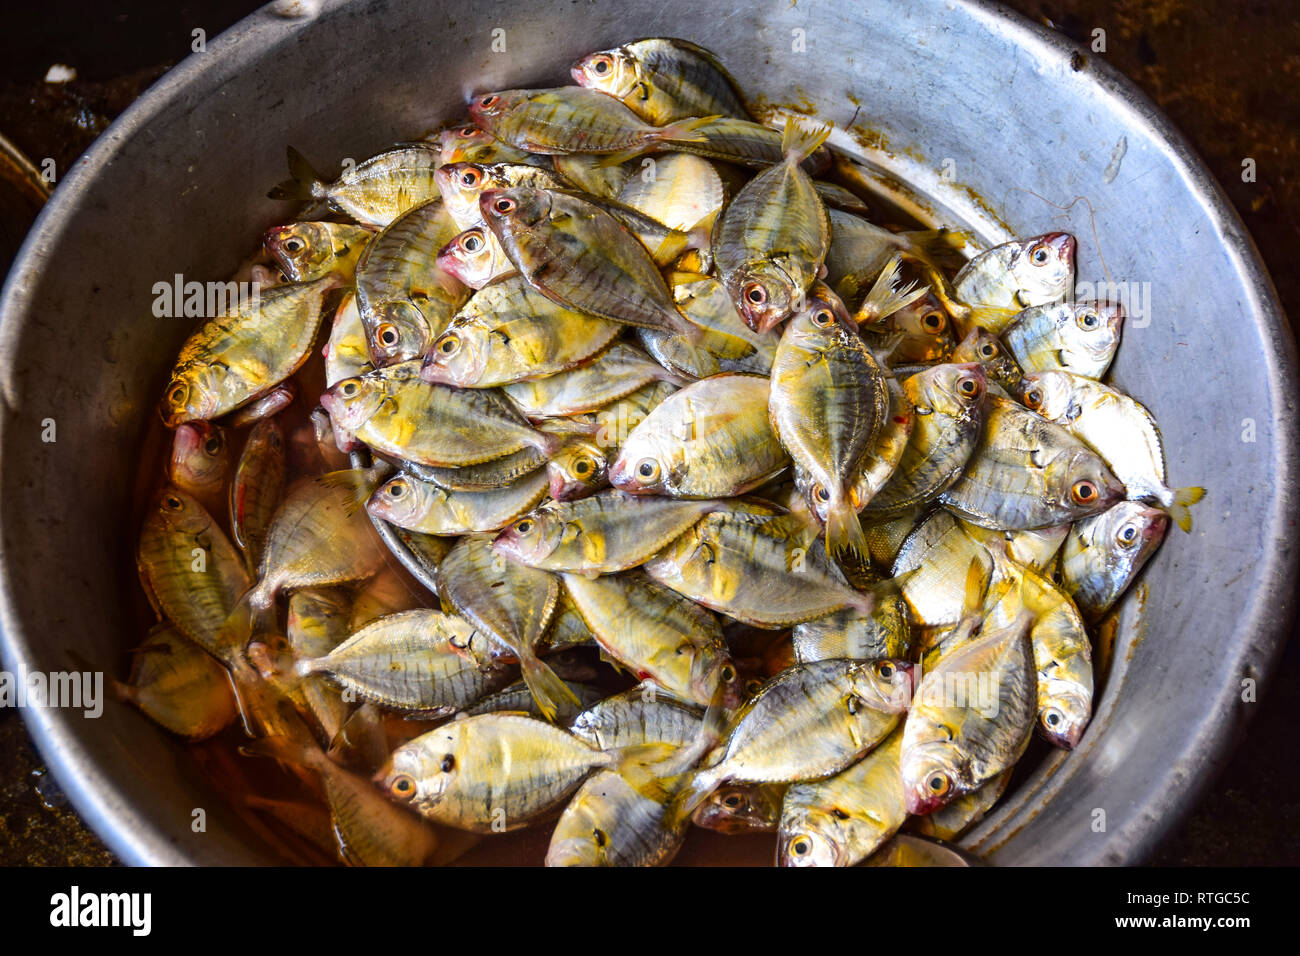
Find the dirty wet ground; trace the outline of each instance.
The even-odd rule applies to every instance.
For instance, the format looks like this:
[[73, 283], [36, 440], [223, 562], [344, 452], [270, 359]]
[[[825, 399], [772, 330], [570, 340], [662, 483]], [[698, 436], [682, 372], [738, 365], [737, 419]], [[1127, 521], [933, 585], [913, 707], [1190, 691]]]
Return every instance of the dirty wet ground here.
[[[1300, 53], [1293, 0], [1055, 0], [1014, 0], [1006, 5], [1063, 33], [1132, 79], [1159, 105], [1202, 156], [1252, 233], [1292, 322], [1300, 315], [1300, 272], [1293, 263], [1300, 246]], [[47, 157], [62, 171], [156, 78], [189, 53], [193, 29], [202, 28], [210, 39], [260, 5], [250, 0], [137, 0], [130, 2], [51, 0], [6, 11], [8, 47], [0, 61], [0, 132], [38, 165]], [[1227, 766], [1150, 862], [1157, 865], [1300, 865], [1300, 766], [1293, 758], [1293, 729], [1300, 724], [1300, 643], [1292, 639], [1272, 679], [1259, 687], [1259, 709]], [[114, 865], [116, 858], [80, 820], [44, 770], [16, 709], [0, 709], [0, 865]], [[30, 198], [0, 182], [0, 274], [5, 272], [34, 214]], [[76, 68], [77, 79], [58, 85], [43, 82], [48, 68], [57, 62]], [[1255, 182], [1243, 181], [1243, 160], [1255, 159]], [[1105, 52], [1092, 52], [1096, 29], [1105, 30]]]

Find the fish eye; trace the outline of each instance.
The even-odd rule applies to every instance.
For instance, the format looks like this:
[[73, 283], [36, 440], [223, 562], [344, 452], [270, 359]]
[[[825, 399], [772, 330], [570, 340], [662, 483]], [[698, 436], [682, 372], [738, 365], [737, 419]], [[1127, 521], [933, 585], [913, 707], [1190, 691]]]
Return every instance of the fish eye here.
[[472, 253], [476, 252], [483, 247], [484, 243], [481, 234], [476, 231], [473, 231], [466, 234], [461, 243], [462, 247], [468, 252]]
[[1064, 717], [1060, 711], [1054, 708], [1047, 708], [1042, 715], [1042, 721], [1045, 727], [1050, 730], [1055, 730], [1061, 726], [1064, 722]]
[[388, 347], [392, 347], [396, 345], [400, 339], [400, 335], [396, 327], [390, 323], [380, 324], [376, 331], [376, 335], [377, 339], [380, 344]]
[[573, 468], [574, 474], [580, 477], [584, 477], [594, 470], [594, 464], [586, 456], [578, 459], [574, 462]]
[[349, 398], [353, 397], [357, 394], [359, 387], [355, 381], [347, 381], [341, 386], [340, 391], [343, 396]]
[[179, 512], [184, 509], [184, 501], [177, 496], [173, 495], [168, 495], [163, 500], [164, 505], [169, 511]]
[[211, 456], [215, 456], [219, 454], [224, 446], [220, 436], [214, 435], [204, 443], [204, 450], [207, 455]]
[[472, 188], [478, 185], [482, 177], [480, 171], [475, 167], [467, 167], [461, 174], [460, 179], [462, 185]]
[[1086, 331], [1094, 330], [1100, 323], [1100, 317], [1096, 311], [1090, 309], [1083, 312], [1077, 317], [1076, 321], [1079, 327]]
[[408, 489], [407, 483], [402, 479], [396, 479], [389, 483], [387, 489], [387, 493], [390, 498], [399, 499], [405, 495]]
[[812, 851], [812, 843], [807, 837], [801, 836], [793, 841], [790, 845], [791, 852], [798, 856], [805, 856]]
[[1032, 409], [1039, 408], [1043, 400], [1043, 395], [1040, 389], [1031, 389], [1025, 393], [1024, 399], [1027, 406]]
[[942, 772], [937, 772], [930, 775], [926, 781], [926, 787], [930, 793], [936, 796], [941, 796], [947, 793], [951, 787], [951, 781], [947, 774]]
[[722, 799], [722, 803], [726, 806], [734, 809], [740, 807], [743, 802], [742, 796], [737, 793], [733, 792], [730, 793]]
[[479, 105], [483, 108], [489, 108], [496, 104], [499, 98], [497, 94], [490, 94], [480, 98]]
[[838, 807], [833, 807], [830, 812], [837, 819], [843, 821], [850, 819], [850, 814]]
[[832, 311], [826, 308], [822, 308], [817, 310], [813, 313], [811, 318], [814, 325], [821, 328], [825, 328], [834, 324], [835, 317]]
[[507, 214], [514, 211], [517, 205], [515, 201], [507, 197], [502, 197], [493, 204], [494, 208], [498, 213]]
[[438, 351], [445, 356], [449, 356], [455, 353], [459, 349], [460, 343], [459, 335], [452, 333], [443, 336], [437, 347]]
[[958, 390], [965, 396], [972, 397], [978, 394], [980, 390], [979, 382], [973, 377], [965, 377], [958, 383]]
[[286, 251], [292, 253], [296, 253], [305, 248], [305, 244], [301, 239], [295, 238], [289, 238], [283, 245]]
[[598, 76], [606, 76], [612, 71], [613, 65], [612, 59], [606, 55], [601, 55], [594, 58], [592, 64], [592, 71]]
[[456, 765], [454, 755], [450, 754], [445, 754], [440, 765], [442, 772], [449, 773], [453, 771]]
[[1139, 533], [1137, 527], [1130, 523], [1122, 527], [1118, 535], [1119, 542], [1123, 545], [1130, 545], [1135, 541]]
[[1071, 489], [1071, 496], [1075, 503], [1082, 505], [1090, 504], [1096, 501], [1098, 497], [1098, 490], [1095, 484], [1089, 480], [1083, 479], [1075, 483]]
[[1030, 261], [1036, 266], [1043, 266], [1049, 261], [1051, 253], [1046, 243], [1038, 243], [1031, 249], [1030, 256]]
[[641, 460], [637, 465], [635, 471], [636, 477], [643, 482], [650, 483], [658, 480], [661, 473], [661, 469], [659, 463], [655, 459], [649, 458]]
[[480, 131], [478, 127], [470, 125], [462, 128], [458, 131], [459, 135], [466, 138], [471, 138], [479, 136]]
[[737, 675], [737, 673], [733, 666], [729, 664], [724, 664], [720, 671], [720, 676], [721, 680], [724, 684], [729, 683], [735, 679]]
[[924, 315], [921, 320], [924, 328], [928, 331], [936, 334], [943, 331], [946, 323], [943, 315], [935, 310]]
[[762, 687], [763, 683], [760, 679], [754, 678], [745, 683], [744, 690], [747, 696], [752, 696], [758, 692]]
[[813, 494], [817, 501], [824, 503], [829, 502], [831, 496], [825, 486], [819, 484], [813, 488]]
[[895, 666], [891, 663], [886, 661], [876, 664], [876, 673], [881, 679], [888, 680], [892, 679], [895, 673]]
[[186, 401], [188, 394], [188, 386], [183, 383], [178, 383], [168, 392], [168, 399], [171, 404], [175, 406], [182, 406]]
[[525, 536], [531, 532], [534, 526], [532, 519], [524, 518], [517, 522], [515, 526], [515, 530], [517, 534]]
[[991, 343], [985, 342], [980, 348], [980, 353], [985, 359], [990, 359], [996, 356], [998, 352], [997, 348]]
[[402, 774], [395, 777], [391, 782], [389, 786], [389, 790], [392, 795], [399, 798], [408, 799], [414, 796], [417, 789], [415, 779], [406, 774]]
[[767, 293], [763, 286], [756, 282], [750, 282], [742, 290], [743, 297], [750, 303], [754, 305], [763, 305], [767, 300]]

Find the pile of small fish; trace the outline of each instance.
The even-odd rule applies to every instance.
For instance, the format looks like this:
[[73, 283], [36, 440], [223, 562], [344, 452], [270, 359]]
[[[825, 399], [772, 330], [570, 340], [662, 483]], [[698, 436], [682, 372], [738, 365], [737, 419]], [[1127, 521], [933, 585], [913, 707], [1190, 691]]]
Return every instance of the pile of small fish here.
[[1074, 299], [1075, 239], [1060, 232], [1004, 243], [965, 260], [966, 233], [884, 228], [867, 218], [873, 182], [858, 163], [824, 145], [831, 129], [788, 119], [782, 132], [754, 121], [732, 79], [709, 52], [679, 39], [647, 39], [587, 56], [573, 67], [574, 87], [493, 92], [469, 104], [470, 121], [378, 154], [327, 184], [291, 149], [291, 179], [269, 195], [308, 202], [299, 220], [272, 229], [242, 274], [260, 283], [258, 300], [206, 321], [182, 346], [160, 407], [173, 439], [167, 480], [147, 510], [138, 550], [142, 582], [160, 619], [118, 691], [168, 730], [198, 741], [241, 721], [247, 754], [278, 760], [299, 796], [249, 795], [248, 805], [356, 864], [421, 864], [453, 861], [482, 837], [543, 823], [552, 828], [547, 865], [657, 865], [673, 859], [692, 823], [728, 833], [774, 830], [781, 865], [856, 865], [904, 829], [951, 841], [996, 803], [1035, 731], [1051, 746], [1076, 747], [1091, 717], [1094, 681], [1090, 635], [1161, 542], [1170, 515], [1186, 530], [1201, 489], [1168, 487], [1158, 429], [1142, 405], [1101, 381], [1120, 342], [1121, 306]]

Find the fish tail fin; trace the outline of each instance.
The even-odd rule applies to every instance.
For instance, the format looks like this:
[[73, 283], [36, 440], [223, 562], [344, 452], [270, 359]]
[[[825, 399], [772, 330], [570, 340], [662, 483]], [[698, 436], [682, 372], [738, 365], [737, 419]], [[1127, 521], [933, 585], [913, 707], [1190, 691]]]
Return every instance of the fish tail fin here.
[[979, 615], [982, 611], [987, 588], [984, 568], [978, 558], [973, 558], [968, 568], [963, 599], [963, 617], [971, 617]]
[[389, 464], [381, 462], [368, 469], [346, 469], [330, 472], [313, 479], [319, 484], [326, 488], [339, 490], [346, 500], [345, 515], [349, 517], [362, 510], [382, 479], [392, 470]]
[[314, 771], [320, 766], [320, 762], [327, 759], [308, 730], [300, 721], [277, 729], [277, 732], [258, 737], [240, 746], [240, 753], [251, 756], [269, 757], [288, 767], [301, 771]]
[[716, 115], [710, 116], [689, 118], [660, 128], [649, 138], [653, 141], [666, 144], [673, 143], [699, 143], [708, 141], [706, 135], [697, 131], [701, 128], [723, 117]]
[[288, 166], [291, 177], [272, 188], [267, 194], [268, 198], [277, 200], [302, 201], [322, 198], [325, 187], [323, 180], [302, 154], [290, 145], [287, 149]]
[[1190, 506], [1202, 500], [1205, 494], [1205, 488], [1198, 486], [1191, 486], [1175, 489], [1172, 502], [1163, 509], [1184, 533], [1190, 533], [1192, 529], [1192, 519]]
[[1022, 310], [1014, 308], [986, 305], [977, 305], [969, 308], [964, 319], [964, 332], [967, 334], [976, 327], [980, 327], [997, 336], [1009, 326]]
[[539, 709], [547, 720], [554, 721], [562, 702], [567, 702], [573, 707], [580, 707], [580, 702], [574, 693], [552, 669], [530, 650], [519, 655], [523, 678]]
[[676, 820], [690, 819], [694, 812], [717, 788], [722, 781], [715, 768], [707, 768], [697, 772], [684, 787], [675, 801], [669, 818]]
[[677, 149], [688, 152], [695, 152], [694, 144], [707, 144], [709, 137], [697, 131], [702, 127], [720, 118], [719, 115], [691, 118], [657, 129], [646, 137], [639, 143], [627, 149], [607, 155], [600, 159], [597, 165], [601, 167], [610, 167], [620, 165], [647, 152], [662, 149]]
[[917, 260], [931, 292], [953, 319], [961, 338], [968, 334], [971, 325], [980, 323], [973, 317], [975, 310], [970, 306], [954, 298], [951, 286], [944, 274], [933, 264], [922, 260]]
[[860, 589], [869, 584], [872, 577], [868, 546], [852, 498], [842, 489], [828, 512], [826, 520], [826, 551], [841, 569], [854, 587]]
[[716, 223], [721, 211], [721, 207], [708, 213], [687, 231], [689, 242], [686, 249], [693, 249], [699, 256], [700, 272], [705, 273], [710, 272], [713, 267], [712, 240]]
[[241, 654], [254, 633], [258, 632], [260, 624], [265, 615], [260, 584], [254, 584], [238, 600], [212, 639], [212, 645], [206, 649], [221, 661], [228, 662], [232, 655]]
[[782, 150], [785, 160], [797, 165], [805, 160], [824, 144], [833, 129], [833, 125], [829, 123], [820, 124], [812, 127], [806, 127], [791, 118], [786, 123], [782, 136]]
[[908, 255], [923, 263], [932, 267], [954, 271], [960, 268], [966, 261], [963, 251], [966, 244], [972, 237], [970, 231], [941, 229], [908, 231], [900, 233], [900, 238], [906, 240]]
[[1020, 577], [1019, 602], [1034, 620], [1039, 620], [1053, 613], [1061, 604], [1060, 592], [1053, 590], [1035, 571], [1027, 570]]
[[701, 329], [700, 347], [715, 357], [736, 360], [747, 358], [756, 352], [756, 347], [749, 341], [737, 335], [716, 329], [699, 326], [688, 318], [687, 320], [691, 325]]
[[913, 303], [927, 294], [929, 288], [912, 281], [902, 288], [898, 287], [902, 257], [896, 254], [891, 258], [875, 281], [854, 317], [859, 325], [872, 325]]

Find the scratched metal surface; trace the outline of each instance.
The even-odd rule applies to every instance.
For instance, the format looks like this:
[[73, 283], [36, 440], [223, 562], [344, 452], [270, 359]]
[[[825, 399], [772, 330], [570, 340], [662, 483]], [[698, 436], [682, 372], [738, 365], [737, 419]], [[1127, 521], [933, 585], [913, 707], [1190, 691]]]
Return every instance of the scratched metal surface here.
[[[988, 242], [1004, 234], [984, 204], [1000, 210], [1014, 232], [1059, 227], [1064, 213], [1038, 197], [1063, 205], [1078, 194], [1087, 194], [1104, 229], [1106, 266], [1112, 276], [1150, 284], [1151, 324], [1131, 337], [1116, 368], [1116, 380], [1153, 406], [1167, 433], [1175, 477], [1205, 461], [1194, 449], [1236, 431], [1244, 407], [1270, 428], [1232, 474], [1207, 475], [1212, 501], [1249, 499], [1228, 515], [1206, 512], [1193, 540], [1170, 542], [1148, 576], [1159, 618], [1140, 642], [1132, 626], [1123, 653], [1140, 686], [1102, 699], [1089, 747], [1049, 782], [1042, 774], [983, 826], [974, 842], [1003, 863], [1057, 858], [1079, 862], [1139, 860], [1223, 755], [1213, 752], [1242, 714], [1223, 691], [1245, 665], [1262, 673], [1274, 648], [1267, 626], [1287, 610], [1285, 601], [1217, 573], [1225, 554], [1267, 555], [1277, 517], [1290, 501], [1259, 503], [1294, 460], [1284, 437], [1286, 410], [1274, 387], [1282, 366], [1269, 360], [1268, 296], [1240, 282], [1250, 256], [1206, 184], [1178, 153], [1150, 137], [1142, 111], [1120, 110], [1091, 86], [1092, 64], [1071, 59], [1069, 50], [982, 15], [924, 3], [841, 13], [839, 5], [813, 3], [775, 15], [740, 14], [694, 38], [717, 48], [745, 85], [762, 90], [771, 102], [806, 104], [842, 124], [865, 102], [870, 121], [857, 139], [880, 146], [869, 158], [922, 188], [936, 217], [973, 225]], [[173, 81], [180, 104], [155, 103], [151, 129], [186, 121], [209, 142], [250, 135], [229, 117], [263, 115], [276, 130], [247, 144], [245, 171], [192, 171], [194, 140], [174, 143], [162, 132], [147, 146], [123, 134], [94, 158], [115, 157], [115, 167], [85, 187], [112, 214], [109, 186], [157, 187], [181, 193], [168, 222], [203, 216], [212, 234], [175, 243], [158, 215], [145, 221], [168, 267], [151, 266], [147, 275], [225, 264], [272, 211], [254, 198], [280, 174], [282, 142], [295, 141], [317, 155], [356, 155], [429, 125], [469, 88], [441, 88], [446, 103], [429, 99], [428, 49], [410, 51], [418, 66], [382, 89], [321, 79], [328, 89], [292, 90], [279, 103], [254, 96], [250, 81], [284, 84], [269, 53], [290, 25], [262, 18], [246, 25], [241, 64], [220, 70], [228, 90]], [[190, 849], [164, 818], [147, 808], [184, 803], [186, 780], [173, 792], [134, 794], [120, 767], [169, 753], [169, 744], [142, 738], [140, 723], [128, 721], [98, 741], [63, 741], [52, 728], [37, 728], [57, 756], [77, 763], [75, 799], [131, 859], [242, 859], [243, 843]], [[466, 83], [487, 86], [540, 82], [573, 56], [607, 42], [667, 30], [673, 10], [631, 21], [608, 3], [588, 8], [581, 33], [565, 30], [563, 12], [534, 1], [511, 12], [526, 34], [505, 60], [486, 54], [454, 66]], [[126, 446], [138, 438], [137, 416], [157, 382], [103, 374], [80, 381], [55, 377], [42, 401], [122, 395], [103, 424]], [[378, 42], [373, 22], [389, 4], [355, 4], [369, 19], [327, 4], [335, 37], [303, 38], [301, 55], [339, 53], [338, 35], [359, 43]], [[1227, 274], [1226, 300], [1198, 298], [1145, 240], [1151, 234], [1178, 237], [1178, 254], [1206, 283]], [[112, 354], [145, 356], [160, 369], [172, 344], [146, 342], [156, 328], [112, 330], [91, 322]], [[1078, 813], [1103, 803], [1116, 809], [1110, 837], [1075, 840], [1076, 855], [1055, 836], [1085, 823]], [[1224, 355], [1252, 364], [1256, 375], [1217, 403], [1202, 400], [1207, 384], [1226, 379], [1213, 360]], [[1075, 206], [1066, 218], [1084, 246], [1082, 279], [1105, 276], [1086, 216]], [[84, 286], [59, 293], [29, 272], [34, 295], [54, 296], [58, 315], [73, 315], [97, 294]], [[151, 285], [108, 270], [100, 291], [129, 304]], [[339, 97], [377, 105], [349, 124], [324, 123], [324, 113]], [[1198, 694], [1197, 706], [1151, 750], [1152, 714], [1169, 715]], [[802, 29], [823, 68], [804, 72], [789, 51], [787, 38]], [[964, 122], [937, 122], [935, 92], [917, 78], [944, 74], [944, 107]], [[1005, 111], [992, 111], [978, 94], [981, 81], [1013, 92]], [[1205, 314], [1223, 309], [1249, 315], [1219, 336]], [[477, 24], [438, 23], [441, 41], [460, 33], [473, 50]], [[3, 474], [6, 551], [11, 543], [11, 471]], [[112, 602], [104, 582], [86, 581], [71, 591]], [[990, 45], [975, 59], [994, 68], [954, 67], [971, 58], [972, 37]], [[100, 651], [124, 644], [107, 630], [85, 642]], [[1282, 592], [1277, 561], [1254, 574]], [[13, 413], [6, 417], [4, 461], [13, 461]], [[815, 77], [812, 89], [780, 84], [778, 77]], [[47, 225], [48, 251], [72, 238]], [[1186, 206], [1165, 200], [1192, 188], [1199, 194]], [[1202, 378], [1167, 374], [1194, 361]], [[122, 832], [132, 817], [150, 831], [142, 836]], [[16, 399], [13, 362], [5, 369], [10, 402]], [[61, 612], [28, 600], [23, 614]], [[952, 160], [955, 183], [938, 179], [945, 160]], [[1202, 598], [1208, 584], [1223, 591], [1212, 607]], [[898, 64], [897, 33], [906, 41], [907, 63]], [[739, 51], [728, 36], [758, 37]], [[1142, 228], [1127, 226], [1133, 210], [1142, 210]], [[176, 157], [156, 155], [160, 146], [179, 148]], [[1141, 792], [1119, 787], [1127, 774]], [[19, 339], [6, 319], [6, 344]], [[1253, 643], [1243, 629], [1262, 624]], [[1046, 82], [1057, 95], [1033, 95]], [[393, 3], [398, 19], [413, 11]], [[133, 170], [132, 160], [159, 168]]]

